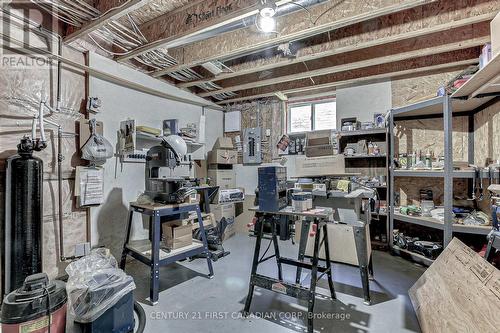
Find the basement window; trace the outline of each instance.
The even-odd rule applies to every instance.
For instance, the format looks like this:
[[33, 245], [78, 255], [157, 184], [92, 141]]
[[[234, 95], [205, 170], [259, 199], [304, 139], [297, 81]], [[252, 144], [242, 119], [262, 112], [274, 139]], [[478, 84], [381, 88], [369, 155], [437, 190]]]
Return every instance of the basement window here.
[[336, 129], [337, 120], [336, 113], [336, 101], [330, 101], [326, 102], [322, 101], [323, 102], [294, 104], [289, 106], [288, 111], [288, 132], [291, 133], [306, 132], [318, 130], [332, 129]]

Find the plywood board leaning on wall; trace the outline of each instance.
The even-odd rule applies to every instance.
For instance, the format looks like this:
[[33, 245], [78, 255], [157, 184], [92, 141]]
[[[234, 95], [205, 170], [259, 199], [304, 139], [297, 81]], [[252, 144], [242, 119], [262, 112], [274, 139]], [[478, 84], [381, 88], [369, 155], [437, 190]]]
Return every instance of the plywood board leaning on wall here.
[[[11, 57], [15, 60], [12, 65], [4, 66], [0, 72], [0, 169], [2, 184], [4, 184], [6, 158], [17, 153], [17, 145], [22, 135], [31, 135], [31, 118], [37, 111], [42, 97], [54, 108], [57, 104], [57, 65], [39, 61], [35, 62], [29, 57], [16, 52], [14, 47], [10, 53], [4, 53], [2, 57]], [[44, 219], [43, 224], [44, 250], [43, 254], [44, 268], [51, 278], [64, 274], [64, 267], [59, 261], [58, 231], [53, 231], [58, 227], [57, 186], [57, 129], [46, 124], [47, 141], [48, 147], [42, 152], [34, 153], [44, 161]], [[77, 136], [65, 135], [62, 145], [63, 160], [64, 224], [65, 228], [64, 236], [66, 243], [66, 255], [72, 255], [74, 244], [85, 242], [87, 238], [87, 212], [76, 209], [73, 204], [72, 188], [74, 174], [73, 168], [81, 163], [77, 146]], [[85, 74], [63, 66], [61, 90], [61, 111], [53, 114], [46, 113], [47, 118], [62, 125], [64, 132], [77, 132], [77, 120], [82, 118], [81, 105], [85, 98]], [[84, 65], [84, 54], [64, 47], [63, 56]], [[33, 34], [29, 34], [30, 46], [46, 47], [45, 42]], [[0, 223], [4, 223], [3, 205], [5, 193], [1, 193]], [[11, 26], [11, 36], [23, 36], [22, 32]], [[57, 50], [57, 43], [50, 46], [52, 50]], [[2, 185], [0, 192], [6, 190]]]
[[420, 323], [421, 328], [424, 333], [453, 332], [475, 332], [490, 333], [497, 332], [500, 325], [500, 318], [497, 313], [500, 306], [500, 271], [490, 264], [455, 237], [444, 251], [419, 279], [409, 290], [409, 295]]

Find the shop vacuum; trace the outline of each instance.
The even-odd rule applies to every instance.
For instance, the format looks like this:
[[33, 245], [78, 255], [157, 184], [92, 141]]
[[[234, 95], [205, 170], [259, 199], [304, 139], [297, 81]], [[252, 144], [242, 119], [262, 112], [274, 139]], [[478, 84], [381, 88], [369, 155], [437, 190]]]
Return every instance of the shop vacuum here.
[[[1, 323], [2, 333], [17, 333], [21, 332], [38, 333], [65, 333], [66, 327], [67, 296], [65, 283], [57, 280], [50, 281], [45, 273], [39, 273], [26, 278], [23, 284], [20, 288], [13, 291], [4, 298], [1, 309]], [[51, 319], [49, 327], [49, 315]]]

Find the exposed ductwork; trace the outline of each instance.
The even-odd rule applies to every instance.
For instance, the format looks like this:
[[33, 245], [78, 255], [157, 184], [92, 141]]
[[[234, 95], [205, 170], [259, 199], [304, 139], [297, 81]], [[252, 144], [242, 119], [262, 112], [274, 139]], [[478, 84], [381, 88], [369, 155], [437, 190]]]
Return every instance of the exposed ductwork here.
[[[194, 35], [179, 38], [169, 43], [164, 47], [170, 48], [174, 48], [197, 42], [225, 33], [255, 25], [256, 17], [254, 14], [253, 16], [245, 18], [239, 21], [235, 22], [204, 32]], [[306, 9], [309, 7], [323, 3], [329, 0], [298, 0], [278, 7], [275, 17], [285, 16], [294, 12]]]

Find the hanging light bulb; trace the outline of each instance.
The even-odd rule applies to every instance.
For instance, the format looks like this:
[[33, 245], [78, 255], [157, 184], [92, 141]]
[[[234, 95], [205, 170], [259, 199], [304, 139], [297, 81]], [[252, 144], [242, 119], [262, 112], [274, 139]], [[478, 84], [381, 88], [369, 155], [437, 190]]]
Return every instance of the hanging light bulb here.
[[258, 23], [258, 27], [264, 32], [267, 33], [272, 32], [276, 30], [276, 21], [274, 17], [276, 13], [276, 6], [274, 1], [270, 1], [262, 0], [262, 6], [259, 11], [259, 14], [257, 19]]
[[268, 33], [272, 32], [276, 30], [276, 21], [274, 17], [261, 17], [259, 21], [259, 26], [263, 32]]

